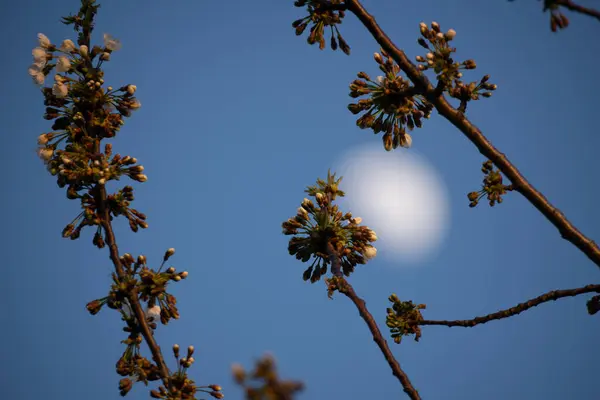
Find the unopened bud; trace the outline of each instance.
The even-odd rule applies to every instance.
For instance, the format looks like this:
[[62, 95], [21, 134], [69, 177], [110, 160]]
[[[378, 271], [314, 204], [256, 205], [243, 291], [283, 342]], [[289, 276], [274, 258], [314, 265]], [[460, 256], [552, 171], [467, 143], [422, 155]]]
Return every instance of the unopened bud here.
[[175, 253], [175, 249], [173, 248], [169, 248], [165, 253], [164, 257], [164, 261], [166, 261]]

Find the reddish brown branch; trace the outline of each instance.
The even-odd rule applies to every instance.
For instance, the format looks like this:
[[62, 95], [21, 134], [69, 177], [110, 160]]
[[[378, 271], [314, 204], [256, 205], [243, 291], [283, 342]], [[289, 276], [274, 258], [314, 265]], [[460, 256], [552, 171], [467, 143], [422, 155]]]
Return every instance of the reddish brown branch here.
[[600, 20], [600, 11], [590, 8], [584, 7], [575, 3], [570, 0], [555, 0], [554, 3], [563, 7], [571, 11], [579, 13], [590, 16], [599, 20]]
[[[361, 316], [367, 325], [373, 337], [373, 341], [377, 344], [384, 356], [391, 369], [393, 374], [400, 382], [405, 393], [413, 400], [420, 400], [420, 396], [412, 384], [407, 374], [402, 369], [399, 363], [395, 358], [377, 325], [373, 317], [366, 307], [366, 302], [357, 295], [350, 283], [342, 277], [340, 273], [336, 278], [343, 280], [339, 291], [349, 298], [356, 306]], [[340, 259], [333, 247], [329, 242], [328, 247], [329, 258], [332, 265], [332, 270], [341, 271], [340, 265]], [[334, 269], [334, 263], [338, 267]]]
[[478, 149], [483, 155], [494, 163], [497, 167], [511, 182], [515, 190], [520, 193], [535, 207], [556, 227], [563, 238], [573, 244], [591, 259], [600, 268], [600, 249], [595, 243], [580, 232], [572, 223], [523, 177], [517, 168], [507, 159], [505, 155], [495, 148], [479, 129], [468, 120], [465, 115], [450, 105], [444, 96], [436, 90], [425, 75], [417, 70], [416, 66], [409, 60], [404, 52], [394, 45], [387, 35], [383, 32], [374, 19], [357, 0], [346, 0], [345, 5], [366, 27], [378, 43], [392, 58], [413, 83], [435, 107], [438, 112], [462, 132]]
[[455, 320], [451, 321], [441, 320], [424, 320], [418, 321], [418, 325], [442, 325], [450, 327], [471, 327], [491, 321], [510, 317], [549, 301], [555, 301], [561, 298], [576, 296], [582, 294], [595, 292], [600, 294], [600, 284], [591, 284], [580, 288], [551, 291], [513, 307], [484, 316], [475, 318], [468, 320]]
[[[141, 329], [141, 332], [152, 354], [153, 359], [159, 369], [162, 381], [165, 387], [169, 387], [168, 382], [170, 374], [159, 347], [154, 338], [153, 333], [148, 325], [144, 311], [139, 301], [137, 291], [134, 289], [128, 297], [129, 302]], [[111, 224], [109, 210], [106, 206], [106, 202], [107, 194], [104, 186], [97, 186], [98, 211], [101, 219], [101, 223], [105, 233], [105, 241], [108, 246], [110, 253], [110, 258], [114, 265], [117, 276], [121, 279], [125, 277], [125, 272], [121, 263], [113, 229]]]

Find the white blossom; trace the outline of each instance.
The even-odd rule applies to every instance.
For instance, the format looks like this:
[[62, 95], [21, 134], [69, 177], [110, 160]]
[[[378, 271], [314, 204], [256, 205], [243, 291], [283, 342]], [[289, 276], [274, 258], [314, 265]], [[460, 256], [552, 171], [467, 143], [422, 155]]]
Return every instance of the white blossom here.
[[412, 137], [407, 133], [406, 133], [400, 137], [400, 146], [406, 148], [410, 148], [412, 144]]
[[376, 234], [373, 230], [369, 229], [369, 233], [368, 231], [369, 237], [369, 241], [374, 242], [375, 240], [376, 242], [378, 238]]
[[104, 41], [105, 48], [109, 50], [114, 51], [121, 49], [122, 45], [120, 41], [109, 34], [105, 33], [103, 37]]
[[61, 55], [58, 59], [56, 66], [56, 71], [59, 72], [66, 72], [70, 70], [71, 69], [71, 65], [70, 60], [66, 57]]
[[60, 50], [64, 52], [70, 52], [75, 50], [76, 48], [76, 47], [73, 41], [69, 39], [67, 39], [63, 41], [60, 47]]
[[46, 162], [50, 160], [52, 158], [54, 150], [51, 148], [43, 147], [45, 148], [42, 148], [38, 149], [38, 155], [42, 160]]
[[62, 83], [55, 83], [52, 88], [52, 91], [53, 95], [59, 98], [63, 98], [67, 96], [68, 92], [68, 88], [65, 84], [61, 82]]
[[41, 134], [38, 138], [38, 144], [43, 146], [44, 145], [49, 141], [48, 136], [45, 134]]
[[376, 79], [377, 83], [381, 85], [381, 83], [382, 85], [385, 79], [383, 76], [377, 76]]
[[152, 307], [147, 309], [146, 313], [147, 317], [155, 318], [160, 317], [160, 313], [161, 309], [160, 306], [156, 305]]
[[133, 110], [136, 110], [140, 108], [141, 107], [141, 103], [136, 99], [129, 103], [129, 108]]
[[352, 219], [353, 223], [354, 223], [358, 225], [362, 222], [362, 218], [360, 217], [355, 217]]
[[128, 85], [127, 84], [126, 91], [131, 95], [133, 95], [137, 89], [137, 86], [135, 85], [130, 85], [132, 84]]
[[456, 31], [452, 29], [449, 29], [446, 34], [445, 36], [448, 41], [453, 40], [456, 35]]
[[38, 37], [39, 43], [41, 47], [46, 49], [50, 47], [51, 45], [51, 43], [48, 37], [45, 35], [41, 33], [38, 33]]
[[47, 55], [46, 50], [40, 47], [37, 47], [32, 50], [32, 54], [34, 58], [35, 63], [40, 64], [43, 66], [46, 64], [47, 59]]
[[44, 83], [45, 77], [44, 73], [42, 72], [43, 70], [43, 65], [42, 65], [38, 63], [34, 63], [28, 68], [28, 72], [36, 84], [41, 85]]
[[375, 257], [377, 253], [377, 249], [375, 247], [371, 246], [366, 246], [364, 251], [363, 253], [364, 257], [368, 260], [371, 259]]

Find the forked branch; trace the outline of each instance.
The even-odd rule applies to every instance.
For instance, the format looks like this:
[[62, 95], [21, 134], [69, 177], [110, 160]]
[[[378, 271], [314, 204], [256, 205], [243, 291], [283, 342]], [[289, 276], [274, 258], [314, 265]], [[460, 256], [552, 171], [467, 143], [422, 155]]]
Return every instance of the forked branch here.
[[392, 58], [427, 100], [432, 103], [438, 112], [456, 127], [477, 147], [481, 154], [493, 162], [502, 173], [511, 181], [513, 189], [521, 194], [556, 227], [563, 238], [574, 245], [600, 268], [600, 248], [590, 239], [582, 233], [555, 207], [537, 190], [533, 187], [503, 153], [496, 149], [477, 127], [469, 121], [465, 115], [451, 105], [444, 96], [434, 87], [426, 76], [409, 60], [404, 52], [396, 46], [379, 26], [358, 0], [346, 0], [345, 4], [348, 10], [355, 14], [372, 35], [378, 43]]

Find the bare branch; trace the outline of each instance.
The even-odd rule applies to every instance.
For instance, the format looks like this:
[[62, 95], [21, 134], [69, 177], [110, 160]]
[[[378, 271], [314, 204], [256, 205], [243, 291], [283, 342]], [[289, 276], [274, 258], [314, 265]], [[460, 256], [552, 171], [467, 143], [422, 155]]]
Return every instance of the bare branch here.
[[573, 297], [582, 294], [595, 292], [600, 294], [600, 284], [591, 284], [580, 288], [551, 291], [532, 299], [505, 310], [499, 311], [488, 315], [467, 320], [455, 320], [451, 321], [443, 320], [421, 320], [416, 323], [419, 325], [441, 325], [451, 327], [471, 327], [492, 321], [511, 317], [546, 302], [553, 301], [566, 297]]
[[595, 9], [587, 8], [577, 4], [570, 0], [554, 0], [554, 4], [559, 5], [571, 11], [579, 13], [590, 16], [599, 20], [600, 20], [600, 11]]
[[[355, 305], [359, 311], [359, 313], [367, 325], [373, 337], [373, 341], [377, 344], [389, 365], [392, 370], [394, 376], [396, 376], [402, 385], [405, 393], [413, 400], [420, 400], [420, 396], [412, 384], [407, 374], [402, 369], [399, 363], [395, 358], [380, 331], [373, 317], [366, 307], [366, 302], [358, 296], [349, 282], [347, 282], [340, 273], [332, 279], [336, 279], [339, 285], [338, 287], [339, 291], [349, 298]], [[328, 249], [329, 257], [332, 267], [332, 271], [341, 271], [340, 264], [340, 259], [331, 243], [328, 243]]]

